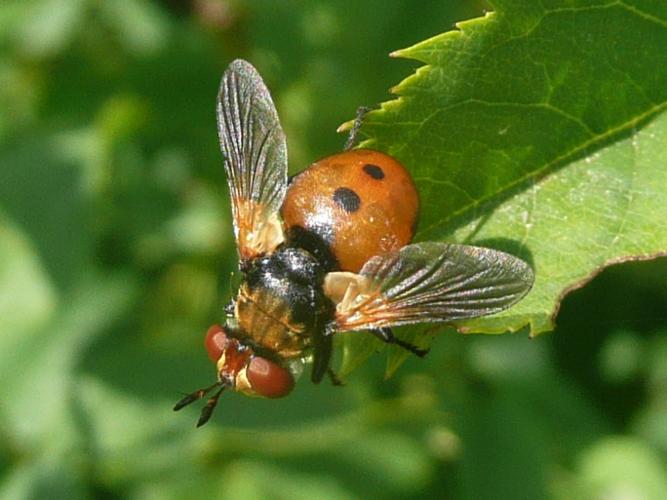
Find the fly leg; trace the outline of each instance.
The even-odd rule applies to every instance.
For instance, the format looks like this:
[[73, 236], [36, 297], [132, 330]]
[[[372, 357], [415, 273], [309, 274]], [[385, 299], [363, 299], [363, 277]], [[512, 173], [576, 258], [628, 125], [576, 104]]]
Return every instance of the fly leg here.
[[357, 136], [360, 128], [366, 115], [372, 110], [377, 108], [377, 106], [373, 107], [366, 107], [362, 106], [357, 109], [357, 114], [354, 121], [353, 125], [350, 131], [344, 147], [344, 151], [348, 151], [354, 147], [357, 141]]
[[331, 367], [331, 362], [333, 347], [333, 335], [336, 330], [334, 322], [324, 326], [322, 333], [314, 336], [313, 366], [311, 376], [312, 382], [319, 383], [326, 374], [334, 386], [340, 386], [344, 385]]
[[340, 379], [334, 371], [334, 370], [330, 368], [327, 370], [327, 374], [333, 386], [343, 386], [344, 382]]
[[424, 357], [429, 351], [429, 349], [424, 349], [396, 337], [390, 327], [380, 327], [369, 331], [379, 339], [386, 343], [396, 345], [412, 353], [419, 357]]
[[326, 332], [322, 332], [313, 336], [313, 363], [311, 375], [311, 382], [318, 384], [327, 372], [331, 371], [330, 365], [333, 348], [333, 339], [332, 335]]

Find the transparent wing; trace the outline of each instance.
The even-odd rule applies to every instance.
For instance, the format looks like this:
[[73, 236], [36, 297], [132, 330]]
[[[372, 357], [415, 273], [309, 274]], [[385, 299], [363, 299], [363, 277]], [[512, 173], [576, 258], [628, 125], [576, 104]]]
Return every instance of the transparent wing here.
[[257, 70], [245, 60], [234, 60], [223, 74], [218, 96], [217, 107], [218, 131], [231, 198], [235, 235], [241, 260], [246, 260], [271, 251], [284, 239], [278, 212], [284, 198], [287, 182], [287, 153], [285, 136], [270, 94]]
[[431, 242], [425, 242], [404, 247], [398, 251], [372, 258], [363, 267], [358, 275], [350, 273], [329, 273], [325, 282], [325, 292], [337, 304], [336, 315], [337, 328], [341, 331], [373, 328], [423, 322], [446, 322], [492, 314], [507, 308], [522, 298], [532, 287], [534, 277], [531, 268], [522, 260], [500, 251], [478, 247]]

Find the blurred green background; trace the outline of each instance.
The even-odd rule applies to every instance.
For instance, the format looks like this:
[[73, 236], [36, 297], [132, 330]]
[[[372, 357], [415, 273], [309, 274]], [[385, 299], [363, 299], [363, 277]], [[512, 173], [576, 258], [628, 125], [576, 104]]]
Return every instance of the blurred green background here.
[[411, 359], [390, 380], [384, 380], [385, 355], [379, 354], [347, 378], [344, 388], [300, 382], [289, 399], [270, 401], [225, 394], [210, 424], [196, 431], [197, 406], [175, 414], [170, 407], [184, 393], [211, 382], [215, 374], [201, 343], [207, 327], [220, 319], [236, 258], [215, 124], [214, 105], [220, 74], [232, 59], [243, 56], [257, 66], [271, 88], [288, 138], [291, 170], [340, 149], [345, 139], [333, 131], [354, 115], [356, 107], [389, 99], [387, 90], [418, 67], [414, 62], [388, 59], [388, 53], [452, 28], [454, 22], [483, 14], [485, 1], [290, 1], [4, 0], [0, 6], [0, 413], [0, 498], [408, 498], [667, 499], [667, 262], [632, 263], [611, 268], [563, 301], [556, 332], [529, 341], [526, 335], [464, 336], [444, 331], [425, 360]]

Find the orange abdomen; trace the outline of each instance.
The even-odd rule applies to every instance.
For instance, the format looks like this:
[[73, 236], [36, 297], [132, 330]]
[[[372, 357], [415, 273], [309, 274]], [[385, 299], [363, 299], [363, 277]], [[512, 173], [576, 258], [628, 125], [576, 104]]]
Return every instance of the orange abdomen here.
[[419, 205], [418, 195], [412, 178], [400, 163], [386, 154], [371, 150], [357, 149], [330, 156], [316, 162], [295, 177], [289, 187], [281, 212], [286, 228], [300, 226], [319, 235], [330, 247], [341, 269], [345, 271], [358, 272], [366, 261], [375, 256], [403, 247], [411, 241], [416, 227]]

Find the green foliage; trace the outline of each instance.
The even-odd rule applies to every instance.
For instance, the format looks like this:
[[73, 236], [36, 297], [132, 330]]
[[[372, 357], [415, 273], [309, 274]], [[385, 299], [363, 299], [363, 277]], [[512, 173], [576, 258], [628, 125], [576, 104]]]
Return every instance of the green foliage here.
[[394, 54], [428, 64], [393, 89], [399, 99], [385, 103], [381, 110], [370, 115], [363, 130], [370, 138], [365, 145], [387, 151], [409, 164], [423, 196], [419, 239], [451, 240], [503, 248], [526, 258], [536, 269], [536, 283], [530, 295], [517, 306], [497, 316], [463, 323], [463, 331], [503, 332], [529, 325], [532, 335], [551, 329], [562, 295], [586, 281], [606, 265], [630, 259], [653, 257], [667, 251], [666, 195], [667, 117], [656, 118], [667, 106], [667, 69], [662, 60], [667, 41], [667, 9], [641, 2], [584, 1], [536, 3], [516, 0], [498, 2], [498, 11], [457, 25], [459, 31], [449, 32]]
[[[7, 0], [0, 7], [0, 381], [0, 498], [235, 498], [443, 498], [661, 498], [665, 496], [667, 341], [667, 269], [664, 261], [630, 263], [607, 270], [563, 302], [555, 334], [527, 341], [526, 336], [468, 336], [407, 330], [400, 333], [423, 342], [433, 337], [432, 352], [423, 360], [412, 358], [387, 382], [383, 357], [369, 356], [379, 345], [359, 334], [346, 334], [341, 349], [346, 367], [358, 366], [343, 389], [301, 380], [289, 399], [271, 401], [226, 394], [210, 424], [195, 431], [196, 410], [170, 411], [182, 393], [207, 384], [215, 374], [201, 346], [206, 327], [220, 319], [220, 306], [229, 296], [236, 259], [215, 128], [214, 101], [221, 72], [231, 59], [241, 56], [255, 63], [271, 88], [287, 133], [292, 170], [339, 149], [344, 141], [332, 133], [359, 106], [387, 100], [383, 90], [413, 72], [413, 62], [386, 59], [386, 53], [449, 29], [452, 21], [481, 15], [482, 3], [352, 0], [227, 2], [208, 0], [187, 3], [140, 0]], [[548, 328], [561, 294], [613, 261], [665, 252], [665, 129], [665, 8], [658, 2], [505, 1], [497, 1], [495, 12], [398, 53], [426, 64], [396, 89], [400, 97], [371, 114], [363, 130], [373, 144], [402, 158], [415, 174], [425, 203], [420, 238], [485, 244], [519, 253], [535, 266], [538, 282], [529, 297], [505, 315], [460, 326], [477, 332], [516, 329], [530, 322], [535, 333]], [[388, 368], [394, 372], [404, 357], [392, 352]]]

